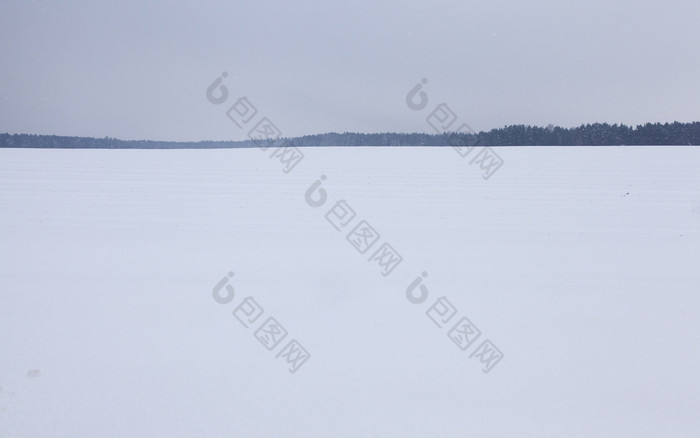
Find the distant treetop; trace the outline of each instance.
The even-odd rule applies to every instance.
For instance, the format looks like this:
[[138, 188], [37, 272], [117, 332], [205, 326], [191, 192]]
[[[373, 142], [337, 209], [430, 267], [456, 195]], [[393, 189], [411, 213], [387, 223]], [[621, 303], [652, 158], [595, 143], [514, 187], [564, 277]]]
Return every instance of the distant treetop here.
[[[623, 125], [602, 123], [588, 124], [573, 128], [565, 128], [552, 126], [540, 127], [525, 125], [513, 125], [485, 132], [470, 134], [382, 133], [329, 133], [279, 139], [280, 144], [284, 142], [298, 147], [329, 146], [445, 146], [454, 145], [456, 139], [461, 145], [502, 146], [591, 146], [614, 145], [700, 145], [700, 122], [685, 123], [676, 122], [639, 125], [635, 127]], [[51, 148], [144, 149], [201, 149], [257, 147], [253, 141], [229, 141], [167, 142], [142, 140], [136, 141], [126, 141], [107, 137], [101, 138], [24, 134], [6, 134], [0, 134], [0, 148]]]

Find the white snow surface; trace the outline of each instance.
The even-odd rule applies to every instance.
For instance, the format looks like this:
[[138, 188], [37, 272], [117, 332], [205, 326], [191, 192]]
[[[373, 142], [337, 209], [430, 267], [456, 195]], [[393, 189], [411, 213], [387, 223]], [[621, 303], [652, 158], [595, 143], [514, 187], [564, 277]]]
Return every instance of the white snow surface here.
[[[267, 150], [0, 150], [0, 437], [696, 437], [700, 433], [700, 147], [532, 147], [496, 149], [506, 163], [489, 180], [450, 148], [376, 148], [305, 148], [305, 159], [287, 175]], [[376, 246], [361, 255], [345, 237], [363, 219], [382, 235]], [[483, 333], [466, 352], [459, 349], [447, 334], [461, 317], [466, 317]], [[367, 260], [381, 243], [389, 243], [404, 259], [389, 276], [381, 276], [379, 264]], [[254, 335], [269, 316], [289, 331], [287, 337], [270, 352]], [[324, 216], [341, 199], [358, 214], [347, 228], [337, 231]], [[295, 338], [311, 355], [293, 374], [280, 351]], [[249, 296], [265, 311], [248, 329], [232, 313]], [[504, 355], [487, 374], [474, 350], [488, 338]], [[429, 318], [430, 308], [443, 296], [458, 312], [441, 328]], [[424, 270], [429, 299], [417, 305], [407, 301], [405, 290]], [[322, 208], [308, 206], [304, 193], [323, 174], [328, 200]], [[213, 287], [232, 270], [233, 302], [219, 305], [213, 298]]]

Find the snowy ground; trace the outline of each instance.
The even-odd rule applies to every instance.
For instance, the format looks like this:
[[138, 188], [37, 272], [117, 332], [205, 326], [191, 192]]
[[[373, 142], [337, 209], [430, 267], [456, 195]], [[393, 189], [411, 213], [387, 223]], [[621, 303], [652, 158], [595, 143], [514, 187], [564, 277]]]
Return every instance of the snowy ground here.
[[[700, 148], [499, 148], [506, 164], [489, 180], [450, 148], [311, 148], [296, 169], [285, 175], [281, 164], [259, 150], [160, 151], [0, 150], [0, 437], [200, 436], [205, 437], [699, 437], [700, 425]], [[345, 238], [363, 219], [382, 235], [378, 242], [363, 255]], [[447, 335], [464, 316], [482, 332], [464, 352]], [[341, 199], [357, 213], [350, 224], [338, 232], [324, 215]], [[404, 258], [387, 277], [371, 255], [386, 242]], [[310, 207], [304, 193], [323, 173], [326, 204]], [[232, 270], [233, 302], [216, 303], [213, 289]], [[405, 290], [424, 272], [425, 302], [409, 303]], [[281, 342], [259, 330], [271, 316], [289, 333]], [[504, 354], [499, 363], [474, 353], [486, 339]], [[235, 310], [250, 312], [248, 329], [232, 314]], [[295, 345], [311, 355], [304, 363]], [[253, 302], [265, 311], [257, 320]]]

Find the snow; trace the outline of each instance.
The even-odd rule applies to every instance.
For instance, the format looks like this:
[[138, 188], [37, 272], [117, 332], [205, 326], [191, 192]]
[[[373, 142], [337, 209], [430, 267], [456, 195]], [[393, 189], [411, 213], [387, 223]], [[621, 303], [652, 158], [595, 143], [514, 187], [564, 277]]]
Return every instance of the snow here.
[[[0, 437], [150, 436], [309, 437], [535, 436], [540, 437], [697, 437], [700, 430], [700, 269], [700, 149], [689, 147], [498, 148], [505, 163], [489, 180], [451, 148], [306, 148], [301, 164], [286, 174], [280, 161], [257, 149], [149, 151], [101, 150], [0, 150]], [[374, 246], [361, 255], [345, 237], [363, 219], [382, 235]], [[483, 333], [465, 352], [447, 334], [465, 316]], [[271, 351], [254, 334], [270, 316], [289, 332]], [[400, 254], [402, 262], [386, 276], [371, 255], [385, 242]], [[504, 355], [487, 373], [474, 351], [488, 338]], [[325, 217], [341, 199], [357, 214], [340, 232]], [[311, 356], [295, 370], [280, 352], [294, 338]], [[232, 313], [244, 303], [256, 302], [265, 312], [246, 328]], [[310, 207], [304, 194], [322, 176], [327, 199], [321, 207]], [[429, 296], [422, 304], [409, 303], [405, 290], [420, 277]], [[211, 295], [218, 282], [233, 287], [234, 300], [220, 305]], [[429, 318], [445, 310], [443, 327]], [[444, 303], [455, 306], [452, 319]]]

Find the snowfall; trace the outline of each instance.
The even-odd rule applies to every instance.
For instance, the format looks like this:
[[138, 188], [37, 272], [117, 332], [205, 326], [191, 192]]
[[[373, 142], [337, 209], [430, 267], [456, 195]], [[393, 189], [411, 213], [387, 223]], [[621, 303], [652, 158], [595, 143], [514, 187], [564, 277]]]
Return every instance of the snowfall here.
[[489, 176], [473, 158], [478, 150], [464, 157], [451, 148], [337, 148], [302, 148], [303, 158], [292, 166], [272, 149], [186, 150], [0, 150], [0, 437], [635, 437], [700, 437], [700, 147], [494, 147], [504, 164]]

